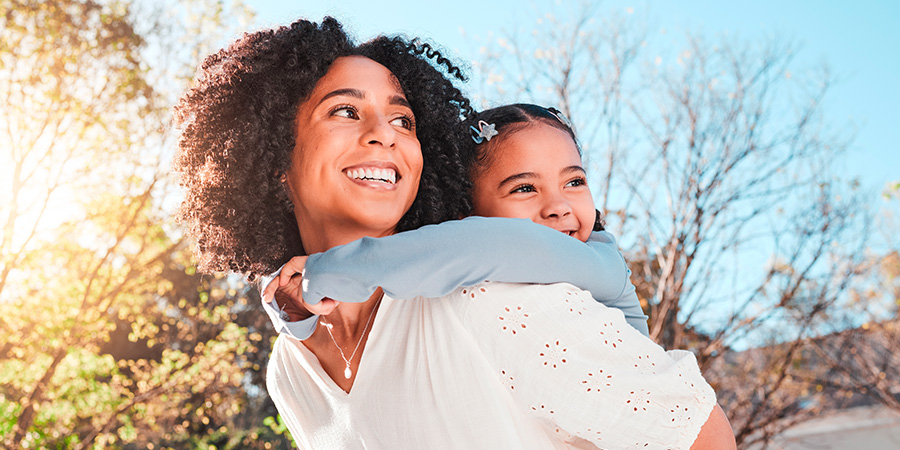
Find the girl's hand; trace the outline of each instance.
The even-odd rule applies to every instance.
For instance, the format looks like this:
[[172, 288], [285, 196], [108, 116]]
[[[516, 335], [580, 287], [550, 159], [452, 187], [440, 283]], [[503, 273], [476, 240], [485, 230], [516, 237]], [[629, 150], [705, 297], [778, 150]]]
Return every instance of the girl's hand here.
[[322, 299], [318, 304], [312, 305], [305, 302], [302, 297], [302, 273], [308, 256], [297, 256], [287, 262], [276, 279], [269, 283], [263, 293], [263, 300], [270, 302], [277, 297], [277, 304], [281, 305], [292, 321], [304, 320], [314, 314], [319, 315], [326, 315], [333, 311], [339, 302], [329, 298]]
[[302, 276], [307, 256], [298, 256], [292, 258], [283, 266], [279, 275], [268, 284], [263, 293], [263, 299], [267, 302], [271, 302], [275, 295], [276, 291], [284, 295], [288, 296], [297, 303], [302, 302]]

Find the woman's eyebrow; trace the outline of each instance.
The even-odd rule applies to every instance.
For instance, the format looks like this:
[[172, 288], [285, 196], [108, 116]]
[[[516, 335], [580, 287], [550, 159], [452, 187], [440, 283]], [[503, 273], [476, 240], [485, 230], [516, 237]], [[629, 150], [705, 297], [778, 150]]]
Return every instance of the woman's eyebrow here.
[[406, 98], [402, 96], [398, 95], [393, 95], [389, 100], [389, 104], [393, 105], [397, 105], [404, 106], [408, 108], [412, 109], [410, 104]]
[[[338, 96], [347, 96], [361, 100], [366, 98], [365, 92], [358, 89], [350, 88], [344, 88], [342, 89], [337, 89], [328, 93], [320, 100], [320, 104], [330, 98]], [[411, 106], [405, 97], [398, 95], [392, 95], [389, 99], [389, 104], [404, 106], [411, 109]]]
[[361, 90], [350, 88], [345, 88], [341, 89], [337, 89], [328, 93], [320, 100], [320, 104], [326, 100], [333, 97], [340, 96], [347, 96], [362, 100], [365, 99], [365, 93]]

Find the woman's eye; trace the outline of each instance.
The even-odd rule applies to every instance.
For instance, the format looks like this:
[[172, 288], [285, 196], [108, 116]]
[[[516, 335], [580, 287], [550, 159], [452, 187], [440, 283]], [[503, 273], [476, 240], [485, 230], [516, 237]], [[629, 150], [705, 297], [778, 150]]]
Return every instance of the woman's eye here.
[[335, 108], [331, 111], [331, 115], [336, 116], [342, 117], [350, 119], [359, 119], [358, 111], [354, 107], [347, 105], [343, 105]]
[[399, 126], [405, 129], [410, 130], [414, 130], [414, 121], [411, 117], [407, 116], [402, 116], [392, 119], [391, 124], [395, 126]]
[[514, 188], [511, 192], [512, 193], [527, 193], [536, 192], [536, 190], [534, 186], [529, 184], [524, 184], [526, 185], [521, 185]]
[[582, 177], [578, 177], [568, 182], [565, 186], [568, 187], [575, 187], [584, 186], [587, 184], [586, 179]]

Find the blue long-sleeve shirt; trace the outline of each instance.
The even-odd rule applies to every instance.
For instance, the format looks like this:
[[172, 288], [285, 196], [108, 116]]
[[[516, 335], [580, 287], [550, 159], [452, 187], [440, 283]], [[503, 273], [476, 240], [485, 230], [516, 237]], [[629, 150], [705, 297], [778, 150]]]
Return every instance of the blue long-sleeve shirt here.
[[[309, 256], [305, 265], [301, 292], [305, 301], [313, 305], [326, 297], [343, 302], [363, 302], [380, 286], [391, 298], [438, 297], [448, 294], [458, 287], [470, 286], [486, 281], [525, 283], [546, 283], [567, 282], [590, 292], [599, 303], [622, 310], [628, 323], [647, 336], [648, 327], [633, 285], [629, 279], [630, 273], [612, 235], [606, 231], [592, 233], [587, 244], [550, 228], [524, 219], [474, 217], [446, 222], [380, 238], [365, 238]], [[274, 302], [262, 302], [277, 331], [301, 339], [307, 339], [315, 329], [317, 316], [290, 323]], [[262, 281], [262, 290], [281, 271]]]

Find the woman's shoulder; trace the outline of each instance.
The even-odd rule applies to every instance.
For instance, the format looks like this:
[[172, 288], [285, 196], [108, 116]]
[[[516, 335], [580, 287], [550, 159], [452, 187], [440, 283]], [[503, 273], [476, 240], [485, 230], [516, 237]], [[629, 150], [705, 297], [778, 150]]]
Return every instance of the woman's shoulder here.
[[508, 327], [507, 322], [516, 322], [518, 327], [525, 328], [530, 326], [577, 329], [584, 326], [594, 326], [598, 324], [597, 320], [612, 324], [628, 326], [621, 311], [614, 308], [609, 308], [595, 301], [590, 293], [569, 283], [531, 284], [491, 282], [485, 282], [472, 286], [459, 289], [447, 296], [456, 306], [462, 319], [469, 328], [500, 325], [500, 330], [515, 335], [523, 331]]
[[499, 283], [485, 283], [456, 292], [468, 306], [464, 322], [478, 344], [477, 348], [493, 367], [510, 394], [529, 414], [571, 434], [588, 439], [597, 444], [602, 433], [604, 447], [624, 448], [635, 444], [635, 439], [647, 439], [638, 446], [662, 444], [667, 448], [688, 448], [703, 422], [692, 417], [706, 418], [715, 403], [715, 394], [702, 377], [694, 357], [690, 352], [680, 351], [667, 352], [628, 324], [621, 311], [598, 303], [586, 292], [566, 283], [539, 285]]
[[470, 298], [468, 299], [475, 300], [483, 296], [490, 296], [494, 297], [514, 295], [522, 296], [569, 295], [576, 296], [586, 296], [587, 299], [592, 299], [590, 293], [567, 282], [549, 283], [514, 283], [504, 282], [484, 281], [473, 286], [460, 288], [449, 295], [455, 295]]
[[267, 382], [271, 382], [281, 380], [300, 374], [314, 371], [312, 361], [317, 361], [311, 351], [306, 348], [301, 340], [297, 339], [285, 334], [279, 334], [274, 341], [267, 366]]
[[610, 309], [594, 300], [591, 293], [570, 283], [564, 282], [542, 284], [526, 283], [511, 283], [486, 281], [476, 285], [457, 289], [450, 297], [457, 297], [469, 302], [493, 303], [498, 304], [526, 303], [545, 306], [550, 309], [557, 309], [557, 305], [570, 305], [570, 306], [591, 304], [602, 309]]

